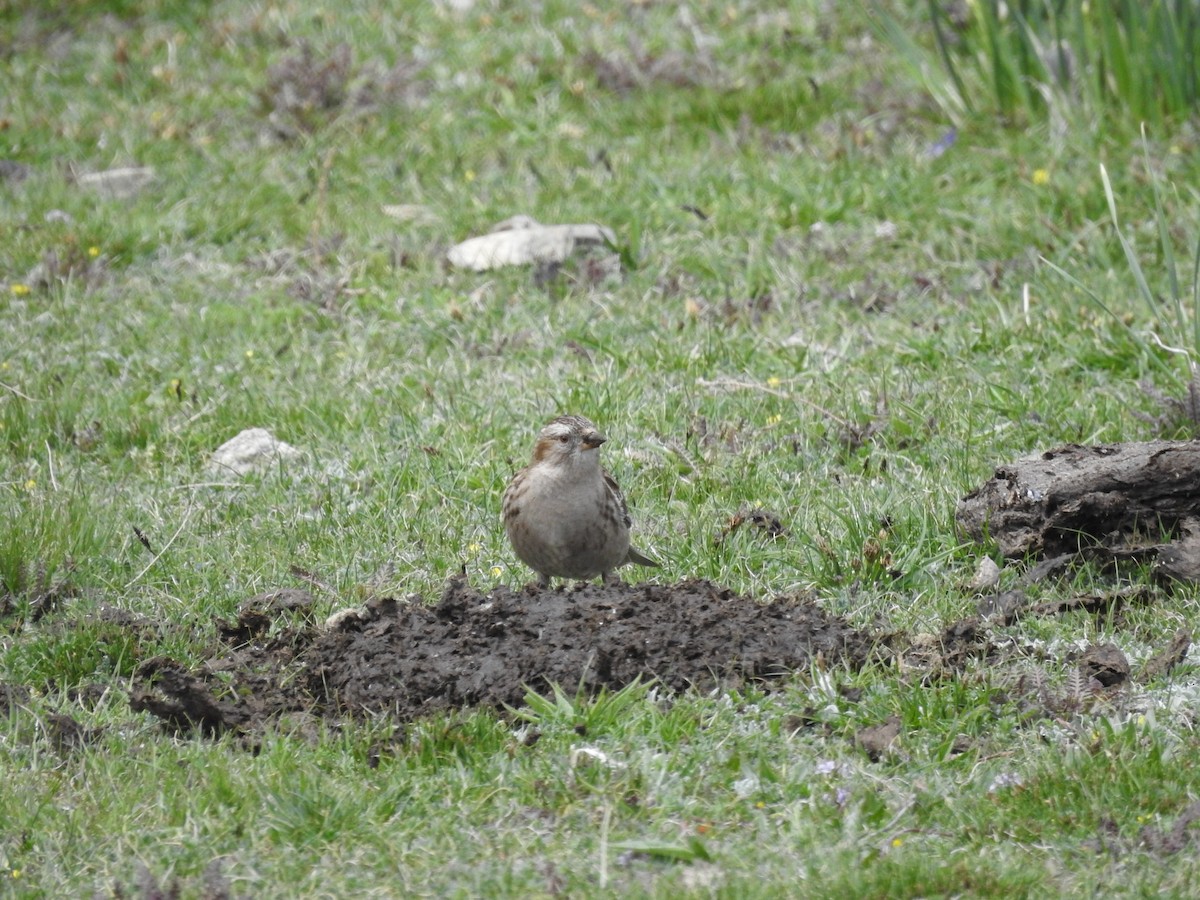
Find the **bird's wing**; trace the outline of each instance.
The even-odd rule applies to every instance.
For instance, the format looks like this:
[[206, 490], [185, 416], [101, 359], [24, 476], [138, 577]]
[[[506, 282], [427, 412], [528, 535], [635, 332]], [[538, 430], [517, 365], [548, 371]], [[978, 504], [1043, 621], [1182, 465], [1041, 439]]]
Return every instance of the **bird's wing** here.
[[605, 470], [603, 473], [604, 480], [608, 489], [617, 502], [619, 507], [624, 524], [628, 529], [631, 525], [631, 520], [625, 499], [621, 490], [617, 483], [609, 473]]
[[[608, 489], [617, 502], [626, 528], [631, 527], [631, 519], [624, 496], [617, 483], [607, 471], [603, 471], [604, 480]], [[630, 545], [624, 562], [632, 562], [644, 566], [659, 567], [659, 563], [647, 557]]]

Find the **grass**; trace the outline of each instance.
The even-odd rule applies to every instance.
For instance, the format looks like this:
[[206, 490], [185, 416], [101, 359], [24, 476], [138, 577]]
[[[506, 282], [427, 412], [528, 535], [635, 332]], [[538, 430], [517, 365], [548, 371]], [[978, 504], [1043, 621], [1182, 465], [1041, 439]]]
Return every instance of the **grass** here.
[[1200, 99], [1200, 60], [1195, 51], [1195, 38], [1200, 28], [1200, 10], [1189, 0], [1154, 0], [1144, 3], [1123, 2], [1097, 6], [1078, 0], [1025, 0], [1012, 4], [989, 0], [950, 7], [928, 2], [926, 13], [934, 43], [930, 48], [914, 37], [908, 27], [879, 3], [871, 8], [879, 28], [950, 118], [989, 112], [1020, 122], [1047, 119], [1086, 128], [1088, 123], [1147, 121], [1157, 126], [1189, 116]]
[[[975, 609], [966, 585], [984, 548], [963, 545], [952, 529], [955, 502], [1006, 460], [1063, 443], [1147, 439], [1159, 407], [1138, 381], [1177, 391], [1176, 360], [1152, 342], [1146, 291], [1194, 306], [1194, 269], [1180, 264], [1174, 294], [1164, 278], [1163, 228], [1178, 260], [1190, 260], [1198, 211], [1195, 128], [1166, 117], [1142, 143], [1136, 126], [1013, 129], [964, 113], [950, 149], [931, 152], [952, 124], [860, 11], [796, 0], [766, 12], [749, 5], [483, 4], [470, 10], [354, 3], [336, 15], [316, 5], [12, 4], [0, 12], [2, 156], [28, 167], [27, 178], [0, 183], [0, 516], [0, 574], [6, 588], [0, 683], [24, 687], [0, 722], [0, 893], [221, 896], [425, 895], [836, 896], [1189, 895], [1200, 876], [1191, 853], [1154, 850], [1142, 831], [1169, 832], [1193, 800], [1197, 755], [1186, 666], [1169, 680], [1050, 719], [1015, 684], [1038, 671], [1061, 693], [1072, 649], [1110, 639], [1137, 660], [1195, 621], [1196, 590], [1153, 591], [1154, 607], [1102, 622], [1079, 613], [1010, 627], [1012, 659], [941, 680], [895, 670], [798, 672], [782, 689], [668, 697], [647, 686], [588, 701], [567, 685], [516, 719], [473, 710], [398, 727], [386, 720], [311, 731], [289, 721], [253, 755], [232, 740], [175, 740], [130, 711], [123, 693], [136, 663], [162, 653], [198, 665], [211, 651], [214, 624], [255, 592], [293, 584], [296, 565], [332, 584], [328, 610], [345, 605], [369, 582], [430, 597], [460, 568], [478, 585], [528, 581], [498, 528], [499, 494], [543, 421], [561, 410], [588, 414], [610, 434], [607, 460], [631, 499], [639, 542], [664, 561], [663, 582], [702, 576], [762, 599], [804, 589], [853, 622], [928, 634]], [[522, 269], [467, 275], [442, 264], [447, 247], [519, 211], [548, 222], [597, 221], [615, 229], [627, 263], [621, 271], [573, 261], [547, 286]], [[204, 468], [217, 445], [255, 425], [304, 450], [304, 464], [218, 486]], [[127, 200], [90, 192], [74, 175], [132, 165], [154, 167], [155, 182]], [[727, 519], [748, 502], [780, 514], [789, 536], [769, 543], [745, 528], [716, 544]], [[853, 738], [894, 715], [903, 727], [896, 751], [872, 762]], [[163, 627], [133, 639], [95, 615], [105, 605], [148, 615]], [[79, 748], [54, 736], [57, 713], [100, 731]], [[61, 581], [74, 593], [37, 622], [29, 610]], [[1101, 584], [1089, 573], [1043, 589], [1051, 599]], [[1039, 260], [1046, 259], [1088, 289], [1099, 305]], [[423, 208], [410, 220], [387, 213], [400, 203]]]

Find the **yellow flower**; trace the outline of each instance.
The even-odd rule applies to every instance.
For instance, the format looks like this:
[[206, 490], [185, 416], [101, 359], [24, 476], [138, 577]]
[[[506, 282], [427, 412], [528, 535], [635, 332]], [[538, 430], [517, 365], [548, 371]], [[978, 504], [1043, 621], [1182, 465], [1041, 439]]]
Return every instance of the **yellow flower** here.
[[1050, 174], [1045, 168], [1037, 168], [1032, 174], [1032, 181], [1035, 186], [1043, 186], [1049, 183], [1050, 179]]
[[504, 568], [499, 565], [493, 565], [490, 570], [491, 576], [494, 578], [499, 578], [504, 572]]
[[902, 838], [896, 836], [891, 842], [891, 846], [894, 848], [898, 848], [902, 846], [903, 842]]
[[782, 382], [780, 378], [775, 376], [772, 376], [767, 379], [767, 385], [770, 387], [778, 387]]
[[465, 180], [469, 183], [474, 181], [476, 177], [476, 174], [473, 170], [469, 169], [465, 171], [464, 176]]
[[473, 542], [468, 545], [468, 553], [478, 553], [482, 549], [480, 544], [477, 542]]
[[9, 289], [11, 294], [15, 296], [23, 296], [29, 294], [31, 290], [29, 286], [22, 283], [12, 283]]
[[768, 417], [766, 421], [767, 425], [775, 425], [782, 421], [782, 415], [776, 414]]
[[247, 349], [245, 352], [245, 357], [248, 361], [253, 358], [256, 352], [252, 349]]
[[89, 257], [95, 258], [100, 254], [100, 250], [98, 246], [93, 245], [88, 248], [88, 253]]
[[36, 489], [37, 483], [35, 479], [31, 478], [26, 481], [24, 486], [26, 491], [31, 492]]

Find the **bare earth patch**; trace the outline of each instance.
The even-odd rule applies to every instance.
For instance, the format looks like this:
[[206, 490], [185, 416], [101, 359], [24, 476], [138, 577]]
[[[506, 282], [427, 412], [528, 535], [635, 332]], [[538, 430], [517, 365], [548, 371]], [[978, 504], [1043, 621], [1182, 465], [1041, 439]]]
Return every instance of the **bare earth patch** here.
[[[703, 580], [667, 585], [583, 584], [551, 590], [495, 588], [484, 595], [458, 576], [448, 582], [438, 603], [380, 596], [319, 623], [313, 596], [304, 589], [277, 589], [248, 599], [233, 621], [215, 620], [218, 637], [199, 665], [145, 653], [173, 626], [106, 606], [82, 618], [101, 642], [140, 660], [127, 697], [132, 711], [152, 713], [169, 732], [212, 737], [231, 733], [252, 750], [265, 733], [279, 730], [317, 738], [324, 727], [361, 717], [385, 716], [399, 722], [457, 709], [521, 707], [530, 689], [545, 694], [556, 684], [569, 693], [593, 694], [652, 679], [668, 691], [734, 689], [749, 682], [766, 687], [817, 665], [896, 666], [928, 679], [955, 677], [974, 662], [1009, 671], [1009, 693], [1026, 698], [1030, 711], [1055, 718], [1121, 701], [1132, 682], [1147, 683], [1166, 677], [1185, 659], [1193, 636], [1186, 628], [1136, 671], [1117, 644], [1100, 644], [1049, 662], [1007, 640], [993, 642], [993, 630], [1024, 616], [1049, 616], [1082, 609], [1109, 619], [1120, 601], [1152, 602], [1149, 588], [1033, 605], [1020, 589], [981, 600], [978, 614], [945, 625], [935, 633], [914, 635], [854, 628], [807, 596], [783, 596], [764, 604]], [[56, 713], [41, 724], [62, 753], [94, 741], [100, 734]], [[860, 732], [855, 742], [874, 759], [890, 752], [899, 734], [894, 722], [886, 722]], [[0, 683], [0, 712], [24, 707], [30, 687]], [[92, 693], [102, 697], [112, 686], [93, 683], [70, 693], [68, 699], [88, 706]], [[42, 619], [36, 628], [70, 630], [80, 623]], [[13, 633], [27, 627], [22, 618], [8, 619]]]
[[338, 718], [366, 713], [388, 713], [402, 720], [453, 708], [520, 706], [528, 688], [544, 692], [552, 684], [592, 692], [652, 678], [671, 690], [776, 679], [807, 668], [817, 658], [859, 667], [869, 661], [878, 639], [848, 626], [805, 597], [784, 597], [764, 605], [702, 580], [669, 586], [612, 584], [514, 592], [504, 586], [482, 595], [462, 579], [452, 579], [437, 605], [381, 599], [325, 628], [308, 623], [277, 627], [302, 612], [304, 591], [277, 592], [246, 603], [236, 623], [220, 623], [229, 645], [194, 672], [163, 656], [145, 662], [138, 668], [131, 706], [158, 715], [171, 730], [255, 734], [275, 718]]

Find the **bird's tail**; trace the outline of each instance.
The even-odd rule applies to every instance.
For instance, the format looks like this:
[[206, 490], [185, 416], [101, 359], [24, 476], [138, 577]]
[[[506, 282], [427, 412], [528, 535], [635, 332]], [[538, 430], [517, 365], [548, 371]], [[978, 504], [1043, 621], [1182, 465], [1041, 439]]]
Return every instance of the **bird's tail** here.
[[660, 567], [660, 564], [644, 555], [630, 545], [625, 562], [651, 567]]

